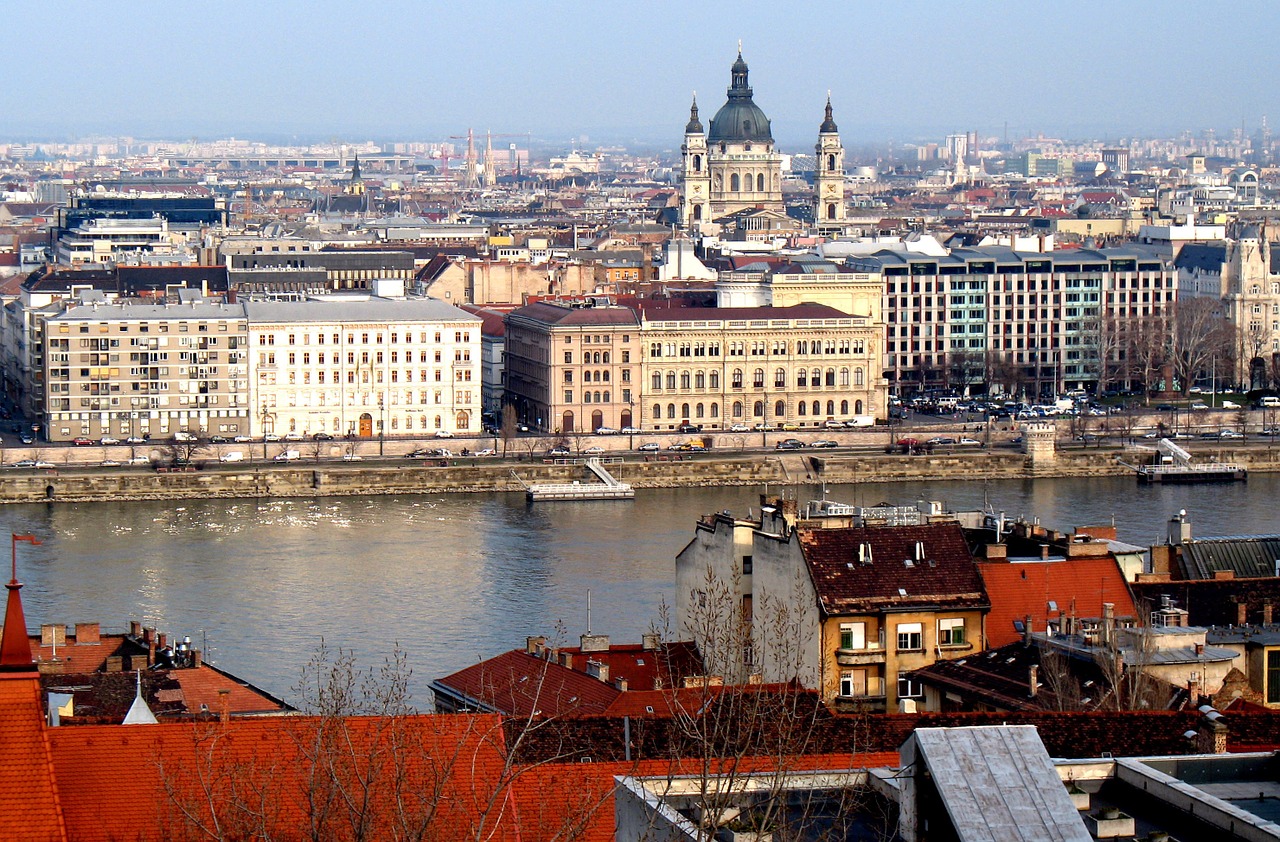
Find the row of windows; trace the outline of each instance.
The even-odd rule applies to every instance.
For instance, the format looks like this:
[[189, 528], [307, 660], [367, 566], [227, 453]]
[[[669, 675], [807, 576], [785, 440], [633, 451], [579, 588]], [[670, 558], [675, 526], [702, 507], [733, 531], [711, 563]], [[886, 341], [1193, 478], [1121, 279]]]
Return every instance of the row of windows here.
[[[651, 386], [654, 391], [701, 388], [719, 389], [720, 385], [719, 371], [706, 372], [700, 371], [683, 371], [678, 374], [673, 371], [651, 373]], [[845, 367], [840, 369], [829, 368], [824, 371], [817, 368], [811, 370], [799, 369], [795, 374], [796, 387], [849, 387], [851, 383], [851, 370]], [[774, 371], [772, 382], [774, 388], [787, 388], [787, 373], [785, 369], [779, 368]], [[764, 369], [758, 368], [753, 371], [752, 388], [761, 389], [766, 386], [766, 373]], [[734, 369], [730, 376], [731, 388], [739, 389], [744, 388], [744, 373], [742, 369]], [[852, 385], [859, 388], [865, 384], [865, 373], [862, 367], [852, 369]]]
[[[383, 351], [370, 352], [364, 351], [359, 354], [359, 365], [372, 364], [383, 365], [385, 360]], [[300, 357], [302, 365], [312, 365], [312, 354], [308, 352], [289, 352], [285, 358], [290, 366], [297, 365]], [[320, 351], [315, 356], [316, 365], [324, 365], [328, 363], [341, 364], [341, 354], [335, 351], [330, 355]], [[275, 351], [259, 352], [259, 365], [276, 365], [277, 361]], [[454, 350], [454, 363], [471, 362], [470, 348]], [[356, 352], [348, 351], [346, 355], [346, 364], [357, 365]], [[400, 362], [400, 351], [390, 351], [389, 356], [390, 363], [395, 364]], [[427, 351], [419, 351], [417, 360], [420, 364], [429, 362]], [[431, 362], [442, 363], [442, 351], [435, 350]], [[403, 362], [408, 363], [414, 362], [412, 351], [405, 351]], [[187, 358], [183, 353], [182, 358]]]
[[[677, 404], [669, 403], [666, 406], [666, 418], [673, 420], [677, 419], [704, 418], [708, 407], [702, 403], [682, 403], [677, 414]], [[851, 408], [854, 415], [863, 414], [864, 405], [860, 399], [851, 403], [847, 400], [841, 400], [838, 405], [833, 399], [825, 402], [826, 416], [834, 418], [837, 414], [837, 405], [841, 416], [849, 416]], [[803, 400], [796, 402], [796, 415], [803, 417], [807, 416], [822, 417], [824, 404], [816, 400], [809, 403]], [[773, 405], [773, 419], [783, 419], [787, 416], [785, 400], [776, 400]], [[747, 407], [742, 401], [734, 401], [730, 408], [731, 418], [742, 419]], [[751, 407], [752, 417], [763, 419], [766, 405], [764, 401], [755, 401]], [[652, 417], [656, 420], [660, 420], [664, 417], [662, 404], [655, 402], [652, 406]], [[719, 418], [719, 404], [712, 401], [709, 405], [709, 418]], [[689, 415], [692, 407], [693, 415]]]
[[[360, 344], [370, 344], [372, 338], [373, 344], [382, 345], [385, 335], [381, 332], [372, 333], [363, 332], [358, 334]], [[414, 341], [412, 332], [407, 331], [402, 334], [397, 331], [389, 334], [391, 345], [402, 340], [408, 344]], [[340, 344], [341, 336], [338, 331], [331, 334], [319, 333], [315, 334], [316, 344], [326, 344], [326, 337], [331, 336], [332, 344]], [[418, 334], [420, 343], [428, 343], [428, 336], [433, 335], [435, 344], [443, 341], [444, 334], [441, 330], [430, 334], [424, 331]], [[275, 346], [277, 334], [271, 333], [259, 333], [259, 345]], [[454, 341], [460, 343], [470, 342], [470, 331], [454, 331]], [[297, 345], [298, 333], [280, 334], [288, 345]], [[302, 344], [310, 346], [312, 337], [311, 333], [303, 333]], [[347, 344], [356, 344], [356, 333], [347, 332]]]

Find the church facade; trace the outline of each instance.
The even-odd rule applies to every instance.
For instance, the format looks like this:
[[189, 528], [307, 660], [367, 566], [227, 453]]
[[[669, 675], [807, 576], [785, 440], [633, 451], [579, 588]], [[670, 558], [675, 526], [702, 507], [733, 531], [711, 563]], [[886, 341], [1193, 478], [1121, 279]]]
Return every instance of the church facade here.
[[[770, 120], [755, 103], [748, 79], [748, 67], [740, 52], [731, 68], [731, 81], [726, 101], [704, 130], [695, 97], [685, 130], [682, 157], [681, 223], [694, 233], [716, 220], [746, 210], [765, 210], [781, 214], [785, 212], [782, 193], [782, 157], [772, 135]], [[814, 218], [820, 223], [839, 224], [845, 220], [843, 153], [828, 97], [825, 120], [819, 129], [818, 156], [814, 195]]]

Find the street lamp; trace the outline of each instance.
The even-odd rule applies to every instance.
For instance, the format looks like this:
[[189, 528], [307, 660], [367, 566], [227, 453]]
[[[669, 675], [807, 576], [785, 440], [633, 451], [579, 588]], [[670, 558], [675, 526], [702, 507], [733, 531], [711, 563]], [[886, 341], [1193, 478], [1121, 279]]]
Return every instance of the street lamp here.
[[[628, 403], [629, 410], [628, 415], [629, 418], [628, 429], [634, 431], [636, 419], [635, 418], [634, 408], [635, 404], [633, 400], [629, 400]], [[628, 450], [634, 450], [634, 432], [628, 432], [629, 439]]]
[[378, 406], [380, 411], [379, 430], [379, 456], [384, 456], [385, 420], [385, 402], [384, 397], [380, 392]]
[[265, 462], [268, 458], [267, 451], [267, 429], [266, 431], [268, 416], [268, 406], [264, 401], [262, 408], [262, 428], [261, 432], [262, 436], [263, 452], [263, 458]]

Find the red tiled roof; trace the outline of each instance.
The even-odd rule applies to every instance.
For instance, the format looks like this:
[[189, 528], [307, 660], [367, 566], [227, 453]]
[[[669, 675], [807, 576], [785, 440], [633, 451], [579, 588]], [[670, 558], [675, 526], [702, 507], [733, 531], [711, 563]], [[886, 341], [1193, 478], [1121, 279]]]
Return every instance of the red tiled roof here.
[[512, 650], [440, 679], [432, 683], [498, 711], [520, 717], [530, 716], [537, 712], [546, 717], [602, 713], [621, 692], [614, 686], [545, 658], [531, 655], [522, 650]]
[[637, 314], [634, 310], [624, 307], [591, 307], [569, 308], [546, 303], [533, 303], [512, 311], [510, 316], [527, 318], [541, 323], [555, 325], [611, 325], [638, 326]]
[[807, 303], [788, 307], [690, 308], [673, 310], [655, 309], [645, 309], [644, 316], [647, 321], [667, 321], [696, 319], [719, 320], [803, 319], [816, 319], [849, 318], [848, 314], [826, 305]]
[[17, 842], [50, 842], [67, 839], [57, 786], [52, 770], [49, 744], [44, 730], [38, 675], [33, 668], [30, 672], [0, 673], [0, 838]]
[[677, 642], [660, 649], [647, 649], [641, 644], [613, 644], [607, 650], [586, 652], [579, 647], [559, 647], [559, 653], [572, 657], [571, 665], [576, 671], [584, 672], [588, 661], [595, 661], [608, 666], [610, 680], [626, 679], [629, 691], [661, 689], [681, 680], [685, 675], [701, 674], [701, 662], [694, 644]]
[[[828, 615], [835, 615], [925, 605], [937, 605], [955, 608], [977, 608], [987, 605], [987, 596], [968, 549], [962, 529], [957, 523], [939, 523], [920, 526], [800, 529], [798, 536], [820, 603]], [[870, 557], [860, 560], [860, 545], [870, 544]], [[917, 560], [917, 544], [922, 545], [924, 559]]]
[[[1125, 579], [1115, 559], [1110, 556], [1053, 561], [1007, 562], [983, 562], [976, 565], [985, 585], [991, 604], [986, 624], [989, 647], [998, 647], [1017, 641], [1021, 636], [1013, 625], [1030, 614], [1034, 631], [1043, 631], [1048, 620], [1074, 613], [1080, 618], [1097, 618], [1102, 616], [1102, 603], [1113, 603], [1117, 617], [1135, 616], [1137, 612]], [[1051, 601], [1056, 603], [1058, 611], [1051, 611], [1047, 605]]]

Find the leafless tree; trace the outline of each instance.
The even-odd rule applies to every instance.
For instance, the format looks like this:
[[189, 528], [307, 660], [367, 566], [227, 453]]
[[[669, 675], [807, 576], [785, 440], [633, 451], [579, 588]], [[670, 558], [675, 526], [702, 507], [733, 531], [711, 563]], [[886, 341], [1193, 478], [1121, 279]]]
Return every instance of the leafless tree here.
[[1126, 326], [1124, 342], [1125, 365], [1124, 374], [1131, 384], [1136, 383], [1141, 385], [1147, 403], [1149, 403], [1151, 390], [1170, 355], [1170, 333], [1168, 320], [1161, 314], [1154, 314], [1131, 320]]
[[1208, 371], [1212, 358], [1225, 359], [1231, 346], [1231, 327], [1222, 316], [1218, 301], [1207, 298], [1190, 298], [1178, 302], [1174, 310], [1170, 334], [1169, 357], [1183, 397], [1188, 395], [1197, 378]]
[[500, 437], [502, 442], [502, 457], [506, 458], [510, 443], [518, 434], [518, 422], [515, 407], [508, 403], [502, 410], [500, 433]]

